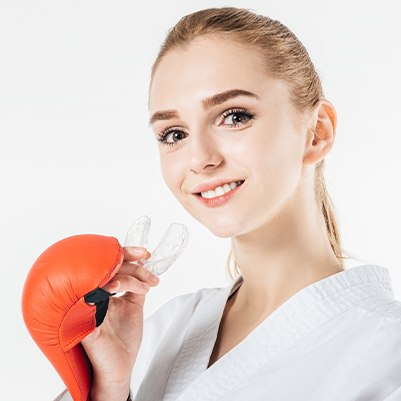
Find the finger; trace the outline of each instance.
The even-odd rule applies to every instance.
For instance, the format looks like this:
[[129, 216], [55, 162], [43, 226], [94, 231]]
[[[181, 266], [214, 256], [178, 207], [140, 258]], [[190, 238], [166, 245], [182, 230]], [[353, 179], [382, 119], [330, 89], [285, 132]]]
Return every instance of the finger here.
[[143, 258], [147, 259], [151, 256], [150, 252], [147, 251], [146, 248], [133, 246], [126, 246], [128, 247], [123, 247], [124, 255], [124, 261], [135, 261]]
[[[119, 296], [119, 297], [136, 304], [142, 306], [144, 306], [146, 293], [142, 294], [134, 293], [136, 292], [125, 291], [125, 295]], [[121, 287], [121, 285], [120, 280], [113, 280], [108, 283], [103, 287], [102, 288], [107, 291], [108, 291], [113, 294], [115, 294], [118, 292], [122, 292], [124, 291]]]
[[142, 294], [146, 294], [149, 290], [149, 284], [141, 281], [129, 275], [116, 275], [115, 278], [104, 286], [103, 289], [110, 292], [108, 289], [112, 290], [115, 289], [113, 292], [121, 292], [128, 291], [134, 293]]
[[130, 275], [137, 278], [142, 281], [145, 281], [152, 285], [156, 285], [158, 284], [160, 280], [158, 276], [154, 274], [147, 269], [143, 267], [133, 263], [123, 263], [119, 270], [117, 274], [123, 274]]
[[120, 281], [115, 279], [114, 279], [108, 283], [104, 286], [101, 288], [104, 289], [106, 291], [108, 291], [110, 293], [116, 293], [119, 291], [120, 285]]

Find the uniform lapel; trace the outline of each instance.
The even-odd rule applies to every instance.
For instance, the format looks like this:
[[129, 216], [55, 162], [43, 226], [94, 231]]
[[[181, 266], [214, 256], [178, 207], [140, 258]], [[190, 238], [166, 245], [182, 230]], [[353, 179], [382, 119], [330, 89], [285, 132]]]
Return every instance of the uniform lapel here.
[[173, 367], [167, 384], [165, 390], [163, 401], [173, 401], [198, 377], [204, 373], [206, 369], [217, 337], [219, 325], [221, 320], [228, 297], [239, 287], [242, 282], [241, 276], [227, 287], [218, 288], [214, 291], [206, 290], [205, 296], [199, 308], [191, 319], [183, 345]]
[[242, 341], [207, 369], [208, 362], [216, 339], [219, 325], [228, 296], [241, 282], [242, 276], [231, 286], [211, 294], [210, 299], [205, 299], [198, 315], [194, 317], [183, 347], [172, 370], [163, 401], [215, 401], [234, 388], [264, 365], [313, 331], [342, 313], [369, 298], [382, 295], [393, 298], [388, 268], [376, 265], [362, 265], [335, 274], [305, 287], [292, 296], [275, 310]]

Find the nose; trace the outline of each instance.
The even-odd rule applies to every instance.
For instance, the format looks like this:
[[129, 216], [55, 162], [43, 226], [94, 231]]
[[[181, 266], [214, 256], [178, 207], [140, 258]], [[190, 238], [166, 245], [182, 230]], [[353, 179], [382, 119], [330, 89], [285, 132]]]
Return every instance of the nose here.
[[214, 169], [222, 163], [223, 157], [216, 142], [212, 136], [214, 135], [204, 130], [191, 134], [189, 146], [189, 166], [191, 171], [195, 173], [201, 173], [207, 170]]

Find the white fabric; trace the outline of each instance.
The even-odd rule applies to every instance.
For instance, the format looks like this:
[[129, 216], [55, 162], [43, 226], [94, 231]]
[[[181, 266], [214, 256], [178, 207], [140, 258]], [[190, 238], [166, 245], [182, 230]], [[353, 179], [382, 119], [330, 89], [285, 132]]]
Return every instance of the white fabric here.
[[394, 299], [388, 268], [377, 265], [362, 265], [348, 269], [311, 284], [297, 292], [275, 310], [243, 340], [211, 366], [207, 367], [216, 339], [219, 325], [227, 299], [242, 284], [242, 276], [226, 287], [206, 288], [174, 298], [162, 306], [145, 321], [143, 339], [132, 375], [131, 388], [135, 401], [303, 401], [401, 401], [401, 301]]
[[64, 388], [63, 392], [58, 395], [53, 401], [73, 401], [71, 395], [66, 388], [65, 390]]

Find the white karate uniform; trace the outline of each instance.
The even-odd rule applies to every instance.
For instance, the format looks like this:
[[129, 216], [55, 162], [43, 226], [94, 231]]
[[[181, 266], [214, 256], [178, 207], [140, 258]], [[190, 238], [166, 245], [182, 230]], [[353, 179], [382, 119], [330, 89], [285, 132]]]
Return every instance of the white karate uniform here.
[[[208, 368], [207, 367], [216, 339], [221, 318], [228, 298], [242, 284], [242, 276], [226, 287], [206, 288], [173, 298], [145, 320], [143, 338], [132, 375], [131, 388], [132, 399], [136, 401], [356, 401], [401, 401], [401, 301], [394, 299], [389, 271], [386, 267], [375, 265], [360, 265], [335, 274], [307, 286], [293, 295], [275, 310], [243, 340]], [[68, 401], [72, 398], [67, 391], [59, 396], [59, 401]]]

